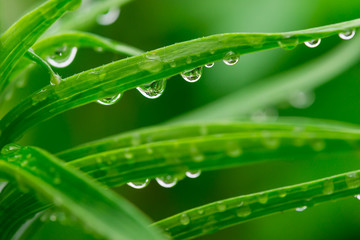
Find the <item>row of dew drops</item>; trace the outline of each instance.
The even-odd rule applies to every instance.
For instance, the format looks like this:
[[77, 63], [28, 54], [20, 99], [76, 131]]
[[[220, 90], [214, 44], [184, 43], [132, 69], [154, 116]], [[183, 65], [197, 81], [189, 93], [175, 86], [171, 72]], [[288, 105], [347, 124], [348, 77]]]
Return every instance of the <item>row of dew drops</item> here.
[[[53, 66], [57, 68], [63, 68], [68, 66], [72, 63], [75, 58], [77, 51], [77, 47], [70, 48], [66, 46], [64, 47], [55, 52], [55, 53], [47, 58], [48, 63]], [[165, 90], [166, 84], [166, 79], [162, 79], [137, 87], [137, 90], [144, 96], [150, 99], [155, 99], [161, 96]], [[196, 82], [202, 77], [203, 67], [198, 67], [193, 69], [185, 71], [181, 73], [182, 78], [188, 82]], [[106, 25], [110, 24], [115, 21], [118, 16], [120, 12], [119, 8], [114, 10], [109, 10], [109, 12], [101, 16], [99, 16], [98, 21], [101, 24]], [[289, 39], [285, 38], [285, 39], [278, 42], [279, 46], [286, 50], [290, 50], [295, 48], [298, 44], [298, 39]], [[226, 65], [232, 66], [239, 62], [239, 55], [231, 51], [224, 56], [223, 61]], [[96, 101], [103, 105], [112, 105], [116, 103], [121, 97], [123, 93], [119, 93], [119, 94], [103, 99]], [[342, 33], [339, 33], [339, 37], [344, 40], [348, 40], [352, 39], [355, 35], [355, 30]], [[310, 48], [314, 48], [320, 45], [322, 39], [317, 39], [303, 43]], [[210, 68], [214, 66], [214, 63], [210, 63], [205, 65], [206, 68]], [[107, 18], [112, 18], [109, 20], [106, 22]]]

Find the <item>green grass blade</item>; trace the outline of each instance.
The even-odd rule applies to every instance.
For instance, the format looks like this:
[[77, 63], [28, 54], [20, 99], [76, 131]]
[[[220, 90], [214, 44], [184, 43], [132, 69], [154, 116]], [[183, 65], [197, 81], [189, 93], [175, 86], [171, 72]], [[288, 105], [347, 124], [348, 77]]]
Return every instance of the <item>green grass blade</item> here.
[[329, 37], [350, 29], [354, 29], [360, 26], [360, 19], [307, 30], [275, 34], [221, 34], [172, 45], [140, 55], [122, 60], [80, 73], [66, 79], [56, 86], [48, 86], [26, 99], [4, 117], [0, 123], [0, 129], [2, 133], [0, 141], [0, 146], [17, 138], [23, 134], [25, 130], [39, 122], [50, 118], [62, 112], [97, 100], [109, 97], [152, 81], [167, 78], [180, 73], [186, 70], [201, 66], [205, 64], [223, 59], [226, 54], [232, 51], [238, 54], [243, 54], [281, 47], [285, 41], [300, 43], [314, 39]]
[[154, 225], [161, 228], [173, 239], [179, 240], [190, 239], [213, 233], [219, 230], [244, 222], [289, 210], [294, 210], [301, 211], [313, 206], [326, 202], [343, 199], [360, 193], [360, 170], [314, 181], [301, 184], [254, 194], [237, 197], [213, 203], [189, 210], [158, 222]]
[[249, 133], [257, 131], [291, 131], [297, 128], [321, 132], [319, 131], [340, 130], [344, 132], [357, 132], [359, 131], [357, 126], [336, 122], [320, 120], [306, 119], [283, 119], [276, 122], [265, 122], [261, 123], [244, 121], [232, 122], [219, 122], [215, 123], [211, 122], [205, 123], [192, 123], [171, 125], [154, 127], [139, 129], [92, 142], [58, 153], [57, 156], [63, 160], [68, 161], [73, 160], [91, 155], [113, 150], [138, 146], [140, 145], [172, 140], [176, 141], [182, 139], [232, 133]]
[[[148, 228], [149, 221], [128, 202], [112, 193], [107, 191], [87, 177], [76, 170], [64, 166], [63, 162], [49, 154], [39, 149], [30, 147], [18, 148], [14, 148], [13, 146], [2, 150], [3, 154], [0, 161], [0, 179], [3, 179], [16, 182], [19, 188], [26, 192], [31, 190], [40, 196], [50, 202], [54, 202], [56, 206], [65, 210], [77, 218], [81, 222], [104, 239], [163, 239], [157, 232]], [[6, 228], [6, 222], [1, 225], [2, 229], [1, 239], [9, 239], [11, 236], [11, 228]], [[9, 217], [6, 212], [0, 215], [3, 220]]]
[[88, 1], [84, 2], [83, 6], [75, 13], [70, 13], [60, 19], [58, 23], [51, 28], [45, 35], [53, 35], [51, 34], [72, 30], [86, 30], [93, 26], [96, 22], [98, 16], [105, 13], [110, 9], [119, 8], [125, 5], [132, 0], [104, 0], [100, 1]]
[[330, 52], [321, 57], [310, 62], [280, 74], [250, 85], [220, 99], [171, 120], [168, 122], [197, 121], [209, 119], [216, 120], [232, 119], [247, 116], [257, 110], [272, 106], [284, 101], [288, 101], [291, 93], [295, 90], [310, 91], [339, 75], [359, 62], [360, 58], [360, 38], [358, 37], [353, 41], [344, 43]]
[[72, 10], [81, 4], [81, 0], [49, 0], [41, 6], [28, 14], [22, 18], [11, 27], [2, 35], [0, 37], [0, 94], [8, 83], [7, 80], [12, 70], [19, 60], [45, 31], [68, 10]]

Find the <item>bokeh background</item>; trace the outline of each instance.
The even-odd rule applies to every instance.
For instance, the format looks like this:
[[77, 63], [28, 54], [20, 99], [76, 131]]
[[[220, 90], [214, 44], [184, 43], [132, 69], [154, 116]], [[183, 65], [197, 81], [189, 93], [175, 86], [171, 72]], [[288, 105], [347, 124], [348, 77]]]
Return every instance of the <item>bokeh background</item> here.
[[[193, 84], [188, 83], [178, 76], [171, 78], [168, 82], [166, 91], [159, 99], [153, 100], [145, 98], [135, 90], [126, 92], [120, 101], [112, 106], [104, 106], [94, 103], [72, 110], [39, 125], [27, 133], [21, 140], [21, 144], [36, 145], [54, 153], [79, 144], [137, 128], [159, 124], [211, 102], [256, 82], [304, 63], [320, 56], [340, 44], [341, 40], [335, 37], [327, 39], [315, 50], [300, 46], [291, 52], [279, 49], [242, 56], [238, 64], [231, 67], [218, 62], [212, 69], [205, 71], [201, 80]], [[297, 0], [224, 0], [220, 1], [198, 0], [134, 0], [122, 8], [120, 15], [114, 24], [107, 26], [94, 24], [88, 31], [129, 44], [144, 50], [150, 50], [178, 42], [218, 33], [237, 32], [278, 32], [296, 30], [359, 18], [360, 4], [359, 0]], [[297, 162], [272, 162], [213, 172], [203, 172], [199, 178], [180, 181], [174, 188], [164, 189], [152, 181], [148, 187], [142, 190], [136, 190], [126, 186], [115, 190], [128, 199], [155, 221], [172, 215], [180, 211], [222, 199], [316, 179], [359, 168], [359, 163], [352, 159], [339, 159], [312, 161], [304, 160]], [[352, 198], [329, 203], [301, 212], [288, 212], [267, 217], [236, 226], [198, 239], [250, 239], [263, 240], [276, 239], [309, 240], [356, 239], [360, 238], [360, 201]], [[360, 66], [356, 65], [321, 87], [314, 89], [315, 102], [306, 109], [299, 109], [289, 106], [285, 107], [273, 106], [280, 117], [295, 116], [337, 120], [360, 124]], [[54, 69], [64, 77], [123, 57], [110, 53], [99, 53], [89, 49], [80, 49], [75, 61], [66, 69]], [[0, 0], [0, 27], [1, 33], [21, 16], [42, 2], [38, 0]], [[32, 239], [47, 239], [49, 231], [53, 233], [52, 239], [88, 239], [73, 229], [59, 229], [54, 225], [48, 224]], [[25, 84], [26, 89], [37, 89], [47, 84], [48, 77], [39, 67], [24, 77], [29, 80]], [[16, 103], [7, 103], [8, 107]]]

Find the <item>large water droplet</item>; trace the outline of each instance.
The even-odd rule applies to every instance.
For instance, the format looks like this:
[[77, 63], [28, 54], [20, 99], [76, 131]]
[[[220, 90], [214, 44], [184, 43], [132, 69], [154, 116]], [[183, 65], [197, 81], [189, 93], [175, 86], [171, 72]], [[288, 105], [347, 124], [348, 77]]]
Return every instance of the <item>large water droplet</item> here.
[[176, 185], [177, 181], [177, 178], [173, 177], [169, 175], [168, 176], [155, 178], [157, 179], [156, 180], [160, 186], [167, 188], [170, 188]]
[[311, 48], [315, 48], [319, 46], [321, 42], [321, 39], [318, 39], [314, 40], [308, 41], [304, 43], [307, 47]]
[[13, 153], [15, 153], [21, 149], [21, 146], [17, 144], [8, 144], [4, 146], [1, 150], [1, 154], [5, 155]]
[[190, 219], [188, 215], [185, 213], [181, 215], [180, 216], [180, 223], [183, 225], [188, 225], [190, 223]]
[[[360, 200], [360, 194], [356, 195], [354, 197], [359, 200]], [[1, 191], [0, 190], [0, 192], [1, 192]]]
[[118, 18], [120, 14], [120, 9], [118, 8], [110, 8], [108, 12], [97, 17], [97, 23], [101, 25], [110, 25], [114, 23]]
[[0, 181], [0, 194], [4, 188], [5, 188], [8, 183], [7, 181]]
[[292, 106], [296, 108], [303, 109], [310, 107], [314, 102], [315, 100], [315, 94], [312, 92], [297, 91], [291, 95], [289, 101]]
[[301, 212], [306, 210], [307, 208], [307, 206], [304, 206], [296, 208], [296, 211]]
[[219, 212], [224, 212], [227, 208], [226, 204], [221, 201], [219, 201], [216, 206]]
[[200, 176], [201, 172], [201, 170], [197, 170], [199, 171], [188, 171], [185, 173], [187, 177], [192, 178], [196, 178]]
[[66, 46], [65, 46], [60, 49], [59, 49], [52, 55], [48, 57], [47, 58], [48, 63], [57, 68], [64, 68], [68, 66], [72, 63], [76, 56], [77, 51], [77, 47], [74, 47], [70, 48]]
[[246, 217], [250, 215], [251, 214], [251, 210], [248, 204], [243, 202], [239, 205], [239, 206], [236, 211], [236, 215], [239, 217]]
[[291, 38], [291, 36], [286, 36], [288, 37], [283, 37], [285, 38], [279, 41], [278, 42], [279, 46], [285, 50], [291, 50], [295, 49], [298, 45], [299, 44], [299, 40], [296, 38]]
[[360, 185], [360, 179], [358, 175], [356, 174], [358, 173], [351, 173], [347, 175], [346, 174], [345, 180], [347, 187], [352, 189], [355, 188], [359, 187]]
[[349, 40], [353, 38], [355, 36], [356, 32], [357, 31], [353, 30], [351, 31], [346, 32], [342, 33], [339, 33], [339, 37], [344, 40]]
[[227, 65], [231, 66], [236, 64], [239, 60], [239, 55], [231, 51], [227, 53], [223, 59], [223, 62]]
[[149, 72], [154, 73], [160, 72], [163, 69], [164, 65], [163, 61], [162, 61], [160, 56], [156, 53], [152, 52], [153, 53], [148, 53], [145, 57], [144, 61], [142, 61], [138, 63], [140, 68]]
[[97, 100], [98, 103], [104, 105], [111, 105], [115, 104], [121, 97], [122, 95], [121, 93], [112, 97], [105, 98], [101, 100]]
[[166, 79], [161, 80], [155, 81], [154, 81], [148, 84], [143, 85], [139, 87], [137, 87], [137, 90], [144, 96], [150, 99], [154, 99], [160, 97], [164, 91], [166, 86]]
[[199, 80], [201, 78], [203, 69], [202, 67], [198, 67], [193, 69], [185, 71], [180, 75], [183, 77], [184, 81], [185, 80], [188, 82], [195, 82]]
[[137, 189], [141, 189], [146, 187], [149, 183], [150, 182], [149, 179], [144, 180], [146, 181], [141, 181], [141, 182], [139, 181], [126, 183], [131, 187]]
[[333, 181], [329, 179], [330, 180], [326, 180], [323, 184], [323, 193], [327, 195], [333, 194], [334, 192], [334, 186]]
[[261, 204], [266, 204], [268, 200], [268, 194], [267, 193], [263, 193], [261, 194], [260, 194], [257, 196], [258, 200]]
[[208, 68], [212, 68], [214, 65], [214, 63], [208, 63], [210, 64], [206, 64], [205, 67]]

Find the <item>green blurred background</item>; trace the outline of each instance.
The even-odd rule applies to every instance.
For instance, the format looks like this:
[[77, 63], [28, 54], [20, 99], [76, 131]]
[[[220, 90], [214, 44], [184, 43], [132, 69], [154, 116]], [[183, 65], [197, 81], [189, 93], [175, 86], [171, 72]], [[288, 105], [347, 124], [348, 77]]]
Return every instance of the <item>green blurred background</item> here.
[[[104, 106], [94, 103], [70, 111], [37, 126], [24, 136], [20, 143], [39, 146], [52, 152], [57, 152], [79, 144], [129, 130], [162, 123], [181, 114], [216, 100], [248, 85], [301, 64], [322, 55], [340, 43], [339, 38], [328, 38], [317, 49], [311, 49], [301, 46], [290, 52], [279, 49], [242, 56], [239, 63], [231, 68], [219, 62], [211, 69], [205, 71], [200, 81], [194, 84], [187, 83], [178, 76], [168, 81], [167, 88], [163, 96], [155, 100], [146, 99], [135, 90], [126, 92], [118, 104], [111, 106]], [[218, 33], [237, 32], [278, 32], [302, 29], [354, 19], [360, 17], [360, 0], [303, 0], [299, 1], [291, 0], [225, 0], [221, 1], [195, 0], [135, 0], [121, 8], [121, 15], [114, 24], [107, 26], [94, 25], [89, 31], [132, 45], [144, 50], [150, 50], [178, 42]], [[214, 172], [204, 172], [198, 179], [185, 179], [171, 189], [160, 188], [153, 180], [148, 187], [142, 190], [136, 190], [126, 186], [116, 189], [121, 194], [131, 201], [155, 221], [184, 210], [217, 200], [311, 180], [332, 175], [351, 170], [359, 169], [359, 164], [351, 159], [339, 159], [312, 161], [304, 160], [300, 162], [274, 162]], [[360, 238], [360, 202], [354, 198], [333, 202], [300, 212], [288, 212], [249, 222], [199, 239], [255, 239], [259, 240], [278, 239], [305, 239], [309, 240], [356, 239]], [[314, 91], [316, 97], [314, 103], [308, 109], [282, 108], [277, 108], [280, 117], [297, 116], [337, 120], [360, 124], [360, 72], [359, 63], [354, 67]], [[67, 68], [55, 70], [63, 77], [121, 58], [112, 53], [98, 53], [90, 49], [80, 49], [74, 63]], [[43, 1], [36, 0], [0, 0], [0, 28], [2, 32], [25, 13]], [[55, 233], [51, 239], [86, 239], [74, 230], [60, 231], [52, 224], [48, 224], [33, 239], [47, 239], [49, 230]], [[26, 85], [26, 89], [36, 89], [47, 84], [48, 77], [40, 68], [27, 75], [31, 82]]]

